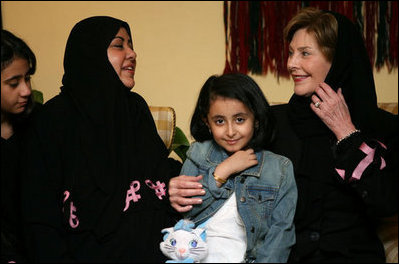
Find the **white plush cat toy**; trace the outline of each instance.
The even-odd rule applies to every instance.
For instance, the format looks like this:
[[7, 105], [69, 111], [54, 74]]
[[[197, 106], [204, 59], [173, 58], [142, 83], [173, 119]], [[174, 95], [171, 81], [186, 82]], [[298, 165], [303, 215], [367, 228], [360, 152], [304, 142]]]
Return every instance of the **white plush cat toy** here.
[[206, 235], [205, 228], [201, 227], [193, 228], [195, 225], [193, 222], [187, 219], [181, 219], [174, 227], [166, 228], [161, 231], [162, 233], [166, 233], [163, 238], [163, 242], [160, 243], [160, 248], [164, 255], [173, 260], [166, 261], [166, 263], [196, 263], [203, 259], [207, 256], [208, 252], [208, 247], [206, 241]]

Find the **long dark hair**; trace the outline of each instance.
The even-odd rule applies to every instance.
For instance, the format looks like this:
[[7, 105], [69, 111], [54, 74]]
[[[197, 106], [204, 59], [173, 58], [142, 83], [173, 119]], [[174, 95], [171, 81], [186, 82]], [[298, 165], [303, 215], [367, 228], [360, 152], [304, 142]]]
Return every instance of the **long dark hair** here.
[[[23, 40], [16, 36], [12, 33], [6, 30], [2, 29], [1, 32], [1, 72], [6, 68], [17, 58], [25, 59], [29, 65], [29, 69], [28, 74], [33, 75], [36, 70], [36, 58], [33, 52], [29, 47]], [[27, 105], [25, 109], [21, 114], [2, 113], [7, 115], [11, 124], [14, 128], [20, 124], [24, 122], [31, 112], [33, 108], [34, 103], [33, 92], [28, 101]]]
[[204, 121], [208, 115], [211, 101], [219, 96], [238, 100], [248, 107], [250, 111], [254, 114], [255, 121], [254, 134], [248, 146], [256, 150], [267, 149], [274, 138], [275, 128], [275, 121], [270, 108], [269, 104], [260, 88], [252, 78], [246, 75], [239, 73], [232, 73], [219, 76], [216, 75], [210, 76], [201, 89], [195, 109], [190, 124], [190, 130], [191, 134], [196, 141], [201, 142], [207, 140], [214, 139]]

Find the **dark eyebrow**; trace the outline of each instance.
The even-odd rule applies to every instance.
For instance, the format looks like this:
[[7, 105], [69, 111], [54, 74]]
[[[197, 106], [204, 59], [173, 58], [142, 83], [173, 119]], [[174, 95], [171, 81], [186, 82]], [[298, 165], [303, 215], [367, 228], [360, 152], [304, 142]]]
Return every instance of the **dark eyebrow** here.
[[241, 112], [236, 114], [235, 113], [234, 117], [242, 116], [246, 116], [245, 117], [249, 115], [248, 113]]
[[[305, 46], [297, 48], [297, 50], [302, 51], [309, 49], [309, 50], [313, 50], [313, 48], [309, 46]], [[290, 47], [288, 48], [293, 49], [291, 45], [288, 46]]]
[[[248, 113], [240, 112], [232, 116], [235, 118], [240, 117], [238, 116], [242, 116], [246, 117], [250, 115]], [[225, 116], [219, 115], [214, 115], [216, 116], [212, 116], [211, 119], [216, 119], [223, 118], [221, 119], [225, 118]]]
[[214, 115], [216, 116], [212, 116], [211, 119], [218, 119], [222, 118], [223, 120], [224, 116], [220, 115]]
[[[113, 40], [118, 39], [120, 39], [122, 42], [126, 40], [122, 37], [120, 36], [115, 36]], [[129, 37], [128, 42], [128, 44], [131, 46], [133, 46], [133, 43], [131, 39]]]
[[21, 79], [23, 76], [24, 75], [14, 75], [16, 76], [12, 76], [12, 77], [5, 80], [4, 82], [8, 83], [15, 80]]
[[123, 41], [124, 41], [124, 38], [120, 36], [115, 36], [114, 39], [118, 39], [117, 38]]
[[312, 49], [312, 47], [306, 46], [302, 47], [299, 47], [298, 50], [302, 51], [308, 49]]
[[[119, 39], [123, 41], [125, 41], [125, 39], [123, 37], [119, 36], [115, 36], [114, 39], [118, 38]], [[128, 42], [131, 43], [132, 43], [132, 41], [129, 37]]]

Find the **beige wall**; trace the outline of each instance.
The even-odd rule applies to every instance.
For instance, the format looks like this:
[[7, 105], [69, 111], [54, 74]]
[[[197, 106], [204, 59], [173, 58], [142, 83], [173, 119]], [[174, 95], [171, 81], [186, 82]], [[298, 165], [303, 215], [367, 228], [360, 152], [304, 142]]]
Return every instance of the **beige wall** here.
[[[37, 73], [32, 78], [34, 88], [43, 91], [45, 101], [58, 94], [63, 72], [63, 56], [66, 40], [73, 25], [84, 18], [96, 15], [109, 15], [125, 20], [131, 27], [135, 49], [138, 54], [138, 62], [135, 91], [142, 95], [150, 105], [168, 105], [175, 108], [177, 116], [177, 124], [189, 136], [189, 123], [199, 90], [209, 75], [222, 73], [225, 61], [223, 15], [223, 1], [189, 1], [185, 2], [177, 1], [33, 1], [1, 1], [3, 27], [13, 32], [25, 40], [37, 55], [38, 63]], [[262, 89], [270, 102], [286, 102], [292, 94], [292, 82], [283, 78], [279, 83], [272, 75], [267, 76], [253, 76]], [[375, 76], [378, 98], [379, 102], [398, 102], [398, 76], [397, 69], [390, 75], [385, 68]]]

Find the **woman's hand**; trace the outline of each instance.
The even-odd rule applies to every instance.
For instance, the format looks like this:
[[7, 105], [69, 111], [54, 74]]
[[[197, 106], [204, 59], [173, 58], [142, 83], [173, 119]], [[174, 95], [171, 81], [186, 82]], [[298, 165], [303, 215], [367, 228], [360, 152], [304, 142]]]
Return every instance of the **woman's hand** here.
[[350, 113], [342, 93], [342, 89], [340, 87], [336, 93], [327, 83], [322, 83], [316, 88], [315, 92], [317, 95], [312, 95], [312, 102], [310, 106], [311, 108], [316, 114], [326, 125], [335, 135], [338, 140], [343, 138], [352, 132], [356, 129], [354, 125], [351, 120]]
[[190, 211], [193, 204], [201, 204], [203, 199], [195, 198], [187, 198], [189, 197], [203, 195], [205, 194], [205, 190], [202, 188], [202, 184], [198, 182], [204, 177], [201, 175], [195, 177], [182, 175], [172, 178], [169, 182], [168, 190], [169, 196], [169, 200], [172, 206], [176, 211], [181, 213]]

